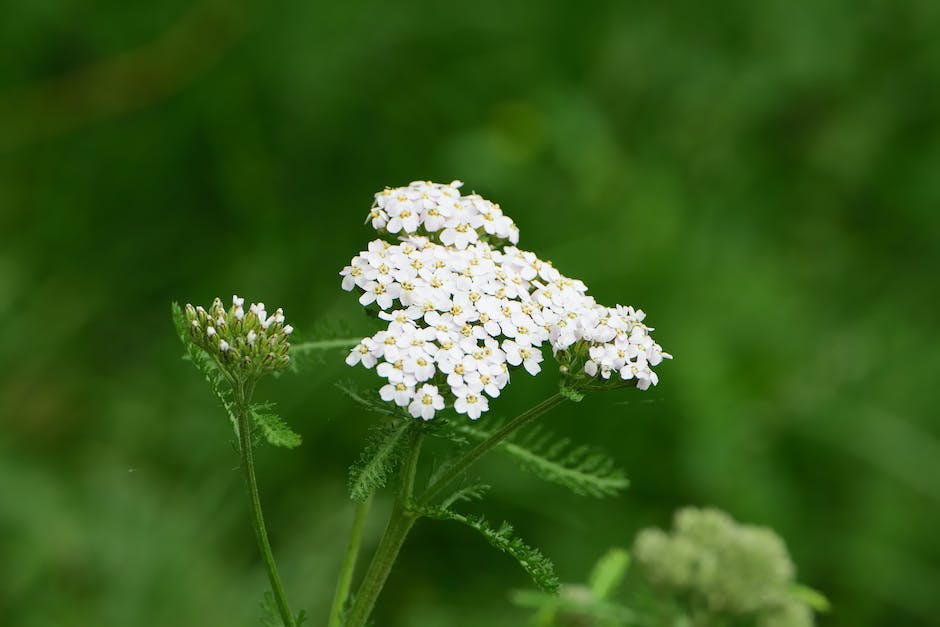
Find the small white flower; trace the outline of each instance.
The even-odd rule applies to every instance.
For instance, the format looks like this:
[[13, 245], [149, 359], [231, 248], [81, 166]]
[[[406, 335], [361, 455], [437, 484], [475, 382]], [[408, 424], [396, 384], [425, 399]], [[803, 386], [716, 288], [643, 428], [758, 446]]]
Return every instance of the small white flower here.
[[526, 371], [534, 376], [540, 372], [541, 368], [540, 364], [544, 359], [541, 351], [533, 347], [519, 344], [512, 340], [504, 340], [502, 347], [506, 354], [506, 361], [513, 366], [517, 366], [522, 364]]
[[377, 364], [377, 357], [374, 353], [376, 346], [376, 342], [371, 338], [366, 338], [351, 350], [349, 356], [345, 359], [348, 365], [353, 366], [361, 362], [367, 368], [371, 368]]
[[483, 412], [487, 411], [489, 407], [487, 398], [481, 394], [473, 392], [470, 388], [465, 387], [455, 390], [456, 398], [454, 405], [455, 410], [459, 413], [465, 414], [470, 418], [474, 420], [478, 419]]
[[434, 416], [436, 411], [442, 410], [445, 406], [444, 399], [438, 392], [438, 388], [433, 385], [423, 385], [416, 393], [413, 400], [408, 407], [410, 414], [416, 418], [421, 417], [424, 421], [431, 420]]
[[385, 401], [394, 401], [396, 405], [403, 407], [407, 406], [410, 402], [414, 395], [414, 388], [402, 381], [397, 383], [390, 383], [384, 386], [380, 390], [380, 397]]

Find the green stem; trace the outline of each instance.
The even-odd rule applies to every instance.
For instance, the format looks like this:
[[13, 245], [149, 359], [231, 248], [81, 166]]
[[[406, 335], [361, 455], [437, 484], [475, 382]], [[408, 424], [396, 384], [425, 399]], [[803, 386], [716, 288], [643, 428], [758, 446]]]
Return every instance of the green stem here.
[[413, 498], [414, 481], [422, 436], [420, 429], [414, 429], [408, 451], [408, 456], [402, 465], [400, 488], [385, 531], [356, 596], [345, 627], [362, 627], [366, 624], [403, 544], [415, 522], [421, 517], [420, 510], [482, 456], [514, 432], [532, 422], [566, 400], [560, 393], [556, 393], [513, 419], [502, 428], [466, 453], [445, 471], [423, 494], [419, 506], [414, 508]]
[[264, 521], [257, 482], [254, 469], [248, 402], [251, 396], [253, 386], [235, 385], [235, 405], [238, 417], [238, 427], [242, 469], [248, 494], [252, 522], [259, 550], [264, 561], [267, 573], [278, 608], [285, 627], [295, 627], [295, 620], [290, 610], [278, 572], [268, 538]]
[[514, 432], [532, 422], [566, 400], [560, 393], [556, 393], [516, 417], [491, 436], [470, 450], [444, 471], [428, 488], [421, 497], [421, 506], [428, 506], [434, 498], [455, 479], [461, 475], [466, 469], [486, 453]]
[[357, 504], [350, 537], [345, 556], [339, 580], [336, 589], [333, 600], [328, 627], [342, 627], [342, 616], [344, 607], [348, 598], [357, 558], [359, 551], [364, 523], [371, 501], [371, 496]]
[[419, 428], [414, 428], [409, 443], [407, 456], [401, 467], [400, 474], [400, 487], [386, 528], [367, 571], [356, 595], [346, 623], [346, 627], [363, 627], [369, 619], [377, 599], [385, 583], [409, 532], [420, 516], [412, 507], [414, 482], [423, 434]]

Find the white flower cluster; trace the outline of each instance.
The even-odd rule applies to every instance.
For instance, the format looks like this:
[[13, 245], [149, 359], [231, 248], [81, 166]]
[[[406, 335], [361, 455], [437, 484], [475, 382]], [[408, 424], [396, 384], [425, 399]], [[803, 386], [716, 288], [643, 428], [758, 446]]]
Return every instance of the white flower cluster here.
[[614, 374], [644, 390], [659, 380], [651, 368], [669, 356], [651, 339], [643, 311], [621, 306], [610, 308], [597, 304], [582, 281], [568, 278], [534, 254], [509, 245], [499, 249], [489, 243], [490, 238], [515, 243], [519, 237], [515, 225], [492, 204], [476, 195], [459, 196], [459, 181], [448, 185], [421, 183], [377, 194], [371, 217], [375, 228], [400, 235], [398, 244], [376, 239], [341, 272], [345, 291], [361, 290], [360, 304], [378, 307], [378, 316], [389, 325], [352, 349], [346, 363], [373, 368], [388, 382], [380, 391], [382, 399], [407, 408], [411, 415], [429, 420], [451, 400], [456, 411], [475, 419], [489, 408], [488, 398], [496, 398], [510, 380], [510, 367], [521, 367], [534, 376], [541, 370], [542, 348], [547, 342], [556, 356], [570, 358], [574, 354], [587, 353], [578, 364], [586, 376], [608, 379]]
[[464, 184], [458, 180], [447, 185], [425, 182], [413, 182], [410, 186], [394, 189], [387, 189], [375, 195], [375, 202], [367, 219], [377, 231], [405, 236], [415, 234], [437, 234], [441, 243], [462, 250], [478, 240], [504, 240], [514, 244], [518, 242], [518, 229], [510, 218], [502, 213], [500, 207], [476, 194], [463, 196], [458, 189]]

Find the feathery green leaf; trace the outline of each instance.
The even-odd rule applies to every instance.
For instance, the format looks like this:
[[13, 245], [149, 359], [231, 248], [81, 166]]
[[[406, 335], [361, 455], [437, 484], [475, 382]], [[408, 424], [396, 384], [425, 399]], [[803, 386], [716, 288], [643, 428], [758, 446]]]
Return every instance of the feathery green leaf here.
[[[543, 430], [537, 425], [523, 435], [503, 441], [496, 448], [515, 458], [526, 469], [543, 479], [566, 487], [577, 494], [601, 498], [615, 495], [626, 488], [629, 483], [622, 470], [617, 467], [613, 459], [601, 451], [587, 446], [571, 447], [571, 441], [567, 438], [556, 439], [552, 433]], [[492, 435], [499, 427], [498, 423], [490, 428], [485, 428], [476, 423], [463, 423], [455, 427], [459, 432], [482, 441]]]
[[375, 390], [365, 390], [348, 381], [342, 381], [335, 384], [337, 388], [352, 400], [370, 413], [386, 416], [390, 416], [403, 415], [396, 410], [397, 406], [388, 403], [381, 400]]
[[472, 484], [458, 489], [445, 499], [441, 503], [440, 507], [444, 508], [448, 508], [454, 504], [460, 502], [467, 502], [477, 500], [481, 500], [489, 490], [491, 486], [484, 484]]
[[255, 404], [250, 410], [255, 423], [259, 428], [265, 439], [272, 445], [289, 449], [299, 446], [302, 442], [301, 436], [295, 432], [273, 411], [274, 407], [273, 403]]
[[187, 327], [185, 314], [177, 303], [172, 303], [172, 314], [177, 333], [186, 350], [185, 359], [189, 360], [204, 377], [209, 384], [212, 392], [225, 410], [237, 435], [238, 430], [237, 426], [238, 422], [233, 403], [231, 384], [215, 362], [210, 356], [191, 341]]
[[390, 424], [383, 424], [373, 427], [366, 447], [357, 463], [350, 468], [348, 489], [351, 498], [356, 501], [362, 501], [369, 497], [372, 493], [386, 485], [388, 478], [395, 470], [400, 457], [406, 433], [411, 425], [406, 419]]
[[[305, 330], [302, 335], [294, 334], [292, 338], [290, 353], [292, 370], [296, 372], [306, 365], [322, 363], [328, 358], [322, 354], [329, 350], [349, 349], [358, 344], [362, 338], [350, 330], [344, 320], [327, 320], [315, 323]], [[334, 359], [333, 355], [328, 359]]]
[[444, 507], [424, 508], [420, 513], [430, 518], [440, 520], [452, 520], [463, 524], [479, 532], [492, 546], [514, 558], [540, 588], [547, 592], [556, 593], [560, 585], [552, 563], [541, 551], [526, 544], [513, 534], [513, 527], [507, 522], [503, 522], [498, 528], [494, 528], [481, 516], [465, 516]]

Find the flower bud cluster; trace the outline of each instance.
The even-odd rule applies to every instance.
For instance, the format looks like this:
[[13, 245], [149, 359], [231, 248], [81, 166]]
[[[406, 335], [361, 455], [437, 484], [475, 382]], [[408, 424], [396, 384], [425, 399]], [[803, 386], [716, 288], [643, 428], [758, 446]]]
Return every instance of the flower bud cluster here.
[[635, 541], [633, 555], [640, 570], [650, 582], [686, 598], [692, 597], [702, 607], [715, 614], [738, 616], [755, 616], [760, 627], [775, 625], [812, 626], [812, 611], [792, 596], [795, 569], [781, 538], [771, 529], [739, 524], [723, 512], [713, 509], [684, 508], [676, 513], [673, 533], [667, 533], [658, 529], [647, 529], [640, 532]]
[[200, 306], [186, 305], [185, 311], [190, 337], [195, 344], [209, 353], [234, 376], [257, 378], [265, 374], [286, 368], [289, 362], [289, 337], [294, 328], [286, 324], [282, 309], [278, 308], [272, 315], [267, 314], [264, 303], [252, 303], [246, 312], [243, 298], [233, 296], [231, 306], [226, 310], [220, 299], [216, 298], [207, 310]]
[[[383, 399], [407, 408], [412, 415], [427, 420], [451, 401], [456, 411], [475, 419], [488, 410], [489, 404], [509, 382], [511, 369], [521, 367], [533, 376], [541, 370], [542, 347], [548, 345], [563, 364], [568, 354], [586, 354], [578, 364], [579, 376], [610, 379], [613, 373], [643, 390], [659, 381], [651, 368], [670, 356], [651, 339], [643, 311], [621, 306], [610, 308], [598, 304], [581, 281], [564, 276], [552, 264], [514, 246], [504, 244], [518, 240], [518, 229], [496, 207], [478, 196], [460, 196], [458, 181], [448, 186], [424, 182], [378, 194], [371, 216], [375, 228], [398, 235], [398, 243], [375, 239], [341, 271], [343, 289], [360, 291], [359, 303], [375, 310], [388, 326], [352, 349], [346, 363], [373, 368], [388, 382], [379, 390]], [[459, 224], [479, 225], [460, 233], [474, 233], [471, 240], [451, 237], [447, 232], [459, 218]], [[496, 225], [491, 232], [479, 218], [488, 211]], [[457, 213], [457, 207], [476, 207], [478, 212]], [[486, 240], [475, 228], [499, 241]], [[450, 212], [439, 220], [449, 202]]]
[[375, 194], [375, 202], [367, 220], [380, 232], [403, 236], [419, 234], [427, 236], [433, 241], [461, 250], [478, 241], [489, 241], [502, 240], [514, 244], [518, 242], [518, 229], [510, 218], [502, 213], [500, 207], [476, 194], [462, 195], [459, 190], [463, 183], [455, 180], [448, 185], [417, 181], [406, 187], [385, 190]]

